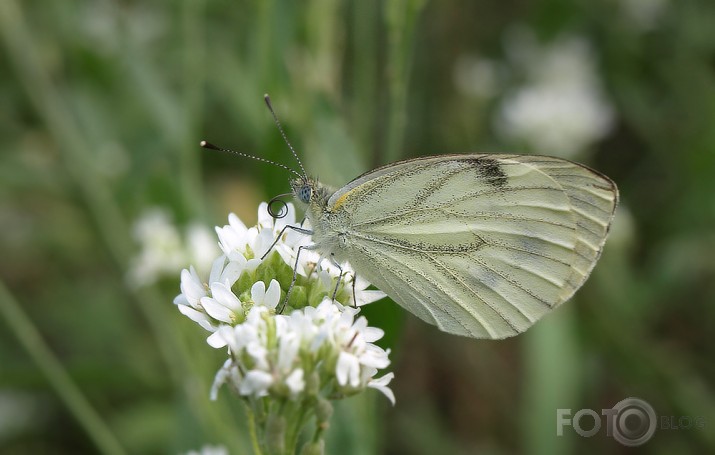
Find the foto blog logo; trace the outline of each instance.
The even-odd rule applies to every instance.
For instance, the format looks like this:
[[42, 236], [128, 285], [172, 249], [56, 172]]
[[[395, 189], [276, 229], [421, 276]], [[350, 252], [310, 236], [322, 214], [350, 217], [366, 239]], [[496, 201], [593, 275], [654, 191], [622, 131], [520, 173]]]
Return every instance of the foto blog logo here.
[[[581, 409], [572, 414], [572, 409], [556, 409], [557, 431], [557, 436], [563, 436], [565, 426], [571, 426], [576, 433], [583, 437], [592, 437], [600, 431], [605, 417], [605, 426], [606, 434], [625, 446], [639, 446], [649, 441], [658, 428], [659, 420], [652, 406], [647, 402], [638, 398], [631, 397], [620, 401], [613, 408], [601, 410], [601, 415], [591, 409]], [[693, 418], [689, 416], [660, 416], [660, 429], [665, 430], [699, 428], [703, 428], [705, 423], [702, 417]], [[584, 415], [590, 418], [583, 420]], [[593, 421], [592, 427], [589, 421]]]

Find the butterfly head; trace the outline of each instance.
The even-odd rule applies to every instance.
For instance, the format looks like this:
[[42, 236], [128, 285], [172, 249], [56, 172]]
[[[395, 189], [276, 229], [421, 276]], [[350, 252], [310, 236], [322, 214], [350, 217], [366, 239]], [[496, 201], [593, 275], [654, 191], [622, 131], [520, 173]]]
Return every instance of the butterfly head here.
[[294, 195], [297, 200], [305, 204], [310, 204], [312, 198], [314, 183], [314, 181], [307, 179], [301, 178], [291, 180], [291, 187]]
[[317, 213], [322, 212], [327, 203], [331, 193], [330, 189], [325, 186], [315, 179], [309, 178], [297, 178], [290, 181], [290, 183], [294, 197], [299, 202], [306, 205], [309, 209]]

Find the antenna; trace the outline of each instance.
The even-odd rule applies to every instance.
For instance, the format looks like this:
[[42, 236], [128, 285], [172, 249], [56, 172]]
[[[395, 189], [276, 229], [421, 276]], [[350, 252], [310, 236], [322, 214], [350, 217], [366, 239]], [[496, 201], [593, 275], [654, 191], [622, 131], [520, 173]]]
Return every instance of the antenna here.
[[268, 94], [264, 94], [264, 100], [273, 117], [274, 121], [280, 132], [280, 133], [297, 161], [303, 173], [303, 179], [307, 181], [307, 175], [303, 166], [297, 154], [291, 144], [288, 140], [286, 135], [274, 111], [270, 98]]
[[219, 147], [209, 142], [205, 141], [201, 141], [200, 146], [204, 148], [233, 154], [243, 157], [249, 158], [263, 162], [275, 165], [289, 171], [296, 175], [301, 179], [305, 179], [305, 176], [300, 174], [296, 171], [284, 165], [270, 160], [247, 154]]

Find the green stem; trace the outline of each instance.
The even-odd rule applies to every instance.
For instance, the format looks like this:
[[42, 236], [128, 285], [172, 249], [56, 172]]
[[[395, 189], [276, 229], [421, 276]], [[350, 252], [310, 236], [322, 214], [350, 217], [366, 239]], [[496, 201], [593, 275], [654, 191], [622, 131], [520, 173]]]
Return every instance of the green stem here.
[[326, 427], [324, 422], [316, 422], [316, 426], [312, 442], [317, 443], [322, 437], [325, 432], [326, 428]]
[[291, 454], [296, 452], [298, 439], [305, 425], [306, 421], [312, 417], [313, 406], [305, 402], [303, 402], [298, 408], [294, 418], [292, 418], [293, 428], [290, 433], [290, 437], [287, 441], [286, 447], [292, 449]]
[[425, 0], [392, 0], [385, 3], [385, 20], [387, 25], [388, 41], [388, 56], [387, 60], [388, 82], [388, 122], [386, 146], [386, 155], [388, 162], [397, 160], [401, 155], [407, 118], [406, 105], [409, 76], [413, 52], [412, 43], [416, 21], [424, 5]]
[[562, 437], [555, 438], [550, 430], [552, 422], [544, 422], [544, 416], [552, 415], [558, 407], [567, 408], [575, 405], [583, 395], [582, 382], [579, 372], [583, 370], [581, 362], [575, 317], [576, 302], [572, 302], [537, 324], [521, 337], [525, 361], [524, 366], [525, 386], [523, 393], [522, 435], [521, 439], [532, 453], [567, 454], [573, 452], [575, 440], [572, 434], [566, 434]]
[[4, 283], [0, 280], [0, 311], [8, 322], [8, 326], [37, 366], [46, 377], [61, 399], [102, 453], [120, 455], [125, 453], [118, 440], [96, 411], [80, 391], [60, 362], [52, 352], [42, 338], [39, 332], [7, 289]]
[[244, 401], [247, 417], [248, 417], [249, 433], [253, 450], [255, 455], [262, 455], [263, 453], [258, 437], [257, 430], [256, 422], [254, 413], [250, 405]]
[[202, 104], [202, 90], [205, 77], [203, 57], [204, 53], [202, 26], [203, 11], [205, 5], [204, 0], [184, 0], [182, 6], [182, 27], [184, 42], [183, 80], [184, 92], [184, 132], [180, 149], [179, 162], [179, 190], [183, 196], [183, 201], [190, 215], [200, 214], [204, 205], [202, 204], [199, 151], [197, 141], [198, 120], [201, 116], [200, 111]]

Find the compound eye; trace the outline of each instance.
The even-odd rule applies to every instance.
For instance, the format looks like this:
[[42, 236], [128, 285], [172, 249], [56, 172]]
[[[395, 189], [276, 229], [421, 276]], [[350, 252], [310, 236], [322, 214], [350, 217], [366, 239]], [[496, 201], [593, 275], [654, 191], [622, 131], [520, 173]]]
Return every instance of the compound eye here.
[[311, 187], [307, 185], [303, 185], [305, 186], [302, 186], [299, 192], [299, 198], [302, 202], [307, 203], [309, 203], [311, 198]]

